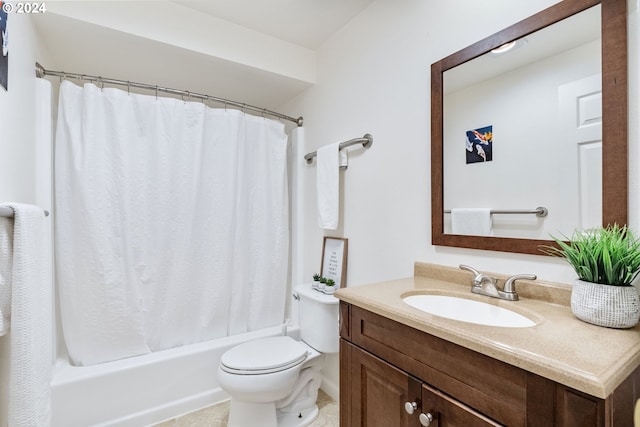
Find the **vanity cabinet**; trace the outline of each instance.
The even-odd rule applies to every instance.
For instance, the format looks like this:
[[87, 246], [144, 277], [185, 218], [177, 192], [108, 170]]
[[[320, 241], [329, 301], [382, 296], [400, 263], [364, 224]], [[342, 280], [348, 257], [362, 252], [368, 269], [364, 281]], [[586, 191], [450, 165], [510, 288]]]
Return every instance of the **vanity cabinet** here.
[[454, 426], [477, 427], [490, 427], [501, 426], [458, 401], [365, 351], [345, 341], [340, 349], [349, 361], [349, 374], [351, 384], [348, 401], [351, 413], [351, 420], [345, 425], [354, 426], [381, 427], [397, 426], [402, 427], [416, 426], [416, 419], [423, 425], [445, 427]]
[[606, 400], [588, 395], [532, 373], [347, 303], [341, 301], [340, 390], [340, 407], [341, 427], [417, 427], [428, 424], [432, 427], [543, 426], [574, 427], [630, 427], [633, 423], [633, 407], [640, 385], [640, 369], [636, 369]]

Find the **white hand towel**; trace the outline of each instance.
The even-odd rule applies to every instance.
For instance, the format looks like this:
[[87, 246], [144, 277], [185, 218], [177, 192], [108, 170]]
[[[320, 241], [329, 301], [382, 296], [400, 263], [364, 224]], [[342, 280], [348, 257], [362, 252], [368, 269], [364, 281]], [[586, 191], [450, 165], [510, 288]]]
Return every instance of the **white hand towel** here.
[[4, 335], [8, 332], [10, 327], [11, 307], [11, 290], [13, 259], [13, 218], [0, 217], [0, 336]]
[[451, 209], [451, 216], [452, 234], [482, 236], [492, 236], [492, 223], [491, 210], [488, 208], [470, 208], [466, 209]]
[[339, 176], [340, 156], [339, 143], [335, 143], [323, 147], [317, 150], [317, 196], [318, 220], [320, 228], [334, 230], [338, 228], [339, 218]]
[[35, 206], [13, 203], [5, 205], [11, 207], [15, 213], [13, 221], [13, 241], [11, 291], [11, 314], [9, 396], [8, 425], [17, 427], [36, 426], [49, 426], [51, 410], [50, 389], [52, 362], [52, 295], [45, 229], [45, 218], [43, 210]]

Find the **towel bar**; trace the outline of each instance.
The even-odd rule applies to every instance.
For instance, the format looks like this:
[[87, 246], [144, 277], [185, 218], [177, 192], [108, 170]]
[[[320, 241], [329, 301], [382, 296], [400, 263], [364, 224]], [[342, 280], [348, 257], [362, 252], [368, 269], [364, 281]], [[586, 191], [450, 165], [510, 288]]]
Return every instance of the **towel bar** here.
[[[548, 209], [544, 207], [537, 207], [536, 209], [530, 210], [491, 210], [490, 213], [493, 214], [534, 214], [539, 217], [546, 217], [548, 214]], [[444, 213], [446, 214], [450, 214], [452, 210], [445, 210]]]
[[[363, 147], [368, 148], [373, 144], [373, 138], [371, 134], [366, 134], [361, 138], [356, 138], [346, 141], [339, 143], [339, 149], [341, 150], [348, 147], [361, 143]], [[313, 162], [313, 158], [317, 156], [317, 151], [316, 151], [305, 154], [304, 158], [309, 165]]]
[[[0, 206], [0, 217], [6, 217], [10, 218], [14, 217], [14, 210], [9, 207], [4, 207]], [[49, 216], [49, 212], [45, 210], [43, 211], [45, 216]]]

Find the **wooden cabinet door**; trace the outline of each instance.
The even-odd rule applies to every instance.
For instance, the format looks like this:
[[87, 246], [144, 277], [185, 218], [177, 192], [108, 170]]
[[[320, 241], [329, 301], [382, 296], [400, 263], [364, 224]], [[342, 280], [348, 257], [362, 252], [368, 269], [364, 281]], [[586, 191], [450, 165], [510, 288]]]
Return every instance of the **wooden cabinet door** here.
[[[601, 400], [576, 391], [564, 386], [558, 385], [556, 395], [556, 427], [596, 427], [605, 425], [605, 402]], [[625, 426], [623, 425], [631, 426], [633, 422], [629, 417], [628, 422], [624, 421], [618, 425]], [[611, 422], [611, 426], [618, 424]]]
[[422, 390], [422, 413], [431, 415], [432, 421], [426, 425], [430, 427], [501, 427], [502, 425], [486, 417], [470, 408], [462, 403], [423, 383]]
[[[341, 373], [349, 376], [349, 396], [341, 396], [350, 402], [350, 418], [346, 427], [419, 427], [418, 416], [420, 408], [421, 383], [404, 372], [358, 348], [352, 345], [342, 347], [348, 347], [350, 354], [350, 371]], [[412, 415], [408, 414], [404, 407], [407, 402], [416, 402], [417, 407]]]

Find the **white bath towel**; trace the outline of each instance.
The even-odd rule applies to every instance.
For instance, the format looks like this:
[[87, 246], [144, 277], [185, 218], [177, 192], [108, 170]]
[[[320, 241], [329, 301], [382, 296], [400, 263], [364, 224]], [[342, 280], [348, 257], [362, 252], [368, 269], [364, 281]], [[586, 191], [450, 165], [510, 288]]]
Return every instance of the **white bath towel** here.
[[321, 228], [334, 230], [338, 228], [339, 218], [339, 175], [340, 157], [339, 142], [322, 147], [317, 150], [317, 197], [318, 223]]
[[[52, 297], [45, 228], [45, 218], [43, 210], [34, 206], [15, 203], [3, 205], [14, 209], [12, 253], [7, 255], [2, 248], [2, 263], [12, 262], [10, 288], [11, 299], [10, 320], [10, 364], [8, 425], [17, 427], [38, 426], [49, 426], [51, 409], [50, 390], [52, 359]], [[3, 233], [7, 231], [4, 224]]]
[[481, 236], [492, 236], [492, 223], [491, 210], [488, 208], [470, 208], [466, 209], [451, 209], [451, 217], [452, 233], [455, 234]]

